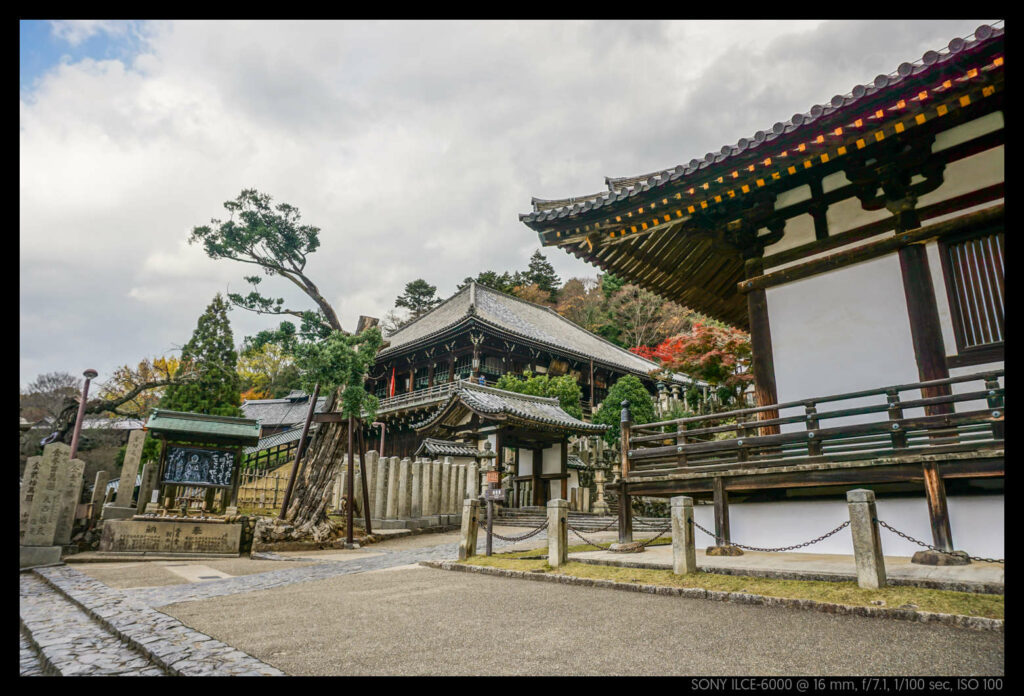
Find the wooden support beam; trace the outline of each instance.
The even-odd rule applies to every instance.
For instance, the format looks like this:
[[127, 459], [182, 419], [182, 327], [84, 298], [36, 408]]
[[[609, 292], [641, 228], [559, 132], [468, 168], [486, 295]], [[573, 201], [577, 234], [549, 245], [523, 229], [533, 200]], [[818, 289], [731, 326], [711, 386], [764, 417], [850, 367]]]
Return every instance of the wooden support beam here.
[[716, 546], [727, 546], [731, 545], [731, 539], [729, 525], [728, 500], [728, 495], [725, 489], [724, 481], [724, 477], [715, 477], [713, 483], [714, 515], [715, 521]]
[[954, 551], [944, 483], [935, 461], [928, 461], [923, 464], [923, 475], [933, 539], [933, 545], [945, 551], [950, 552]]
[[[943, 379], [949, 376], [936, 299], [925, 248], [921, 243], [899, 248], [899, 259], [916, 362], [921, 380]], [[945, 396], [952, 393], [948, 385], [921, 389], [923, 397]], [[927, 415], [953, 412], [952, 404], [939, 404], [925, 407]]]
[[[748, 293], [747, 298], [752, 354], [752, 369], [755, 385], [755, 394], [758, 406], [765, 406], [778, 403], [771, 334], [765, 289], [758, 289]], [[746, 264], [747, 277], [759, 276], [763, 268], [760, 259], [749, 259]], [[759, 420], [768, 420], [778, 418], [778, 410], [763, 411], [757, 415]], [[776, 434], [780, 432], [779, 425], [760, 427], [759, 432], [763, 435]]]

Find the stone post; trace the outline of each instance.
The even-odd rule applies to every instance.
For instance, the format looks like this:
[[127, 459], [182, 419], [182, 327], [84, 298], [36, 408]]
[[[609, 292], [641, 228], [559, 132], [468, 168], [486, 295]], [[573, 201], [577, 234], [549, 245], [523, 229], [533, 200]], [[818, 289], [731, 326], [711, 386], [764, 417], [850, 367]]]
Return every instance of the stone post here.
[[109, 505], [113, 503], [116, 492], [112, 487], [106, 491], [104, 498], [104, 506]]
[[474, 461], [468, 465], [467, 480], [467, 485], [466, 489], [467, 495], [470, 499], [476, 499], [480, 496], [479, 485], [479, 467], [478, 463]]
[[432, 502], [430, 496], [431, 464], [428, 459], [421, 459], [421, 482], [422, 488], [421, 501], [422, 507], [421, 512], [421, 516], [426, 517], [432, 514], [431, 509]]
[[450, 506], [451, 457], [444, 457], [441, 466], [441, 474], [440, 483], [441, 487], [440, 496], [440, 504], [439, 511], [442, 515], [451, 513]]
[[59, 491], [60, 497], [57, 524], [53, 544], [62, 546], [70, 543], [76, 514], [84, 482], [84, 461], [76, 458], [68, 461], [62, 474], [58, 478], [60, 484]]
[[410, 516], [417, 519], [423, 515], [422, 494], [423, 485], [422, 484], [422, 462], [416, 460], [411, 463], [412, 474], [411, 475], [411, 503]]
[[395, 519], [398, 515], [399, 489], [399, 464], [396, 457], [392, 457], [388, 473], [387, 490], [387, 500], [385, 517], [388, 519]]
[[410, 489], [411, 485], [410, 474], [410, 461], [407, 457], [400, 460], [398, 479], [398, 488], [397, 517], [403, 519], [408, 519], [410, 516]]
[[[375, 510], [376, 488], [377, 464], [380, 458], [376, 450], [368, 450], [363, 457], [366, 466], [367, 484], [367, 491], [371, 515], [371, 519]], [[361, 488], [356, 494], [361, 497]]]
[[593, 513], [601, 515], [609, 515], [610, 509], [604, 497], [604, 493], [605, 475], [604, 470], [599, 468], [595, 471], [596, 493], [596, 499], [593, 506]]
[[579, 511], [578, 494], [579, 488], [572, 488], [569, 492], [569, 502], [570, 510], [575, 511]]
[[133, 498], [135, 483], [139, 470], [145, 436], [145, 432], [141, 430], [134, 430], [130, 432], [115, 501], [116, 507], [131, 507]]
[[694, 520], [693, 511], [693, 498], [688, 496], [675, 496], [670, 499], [671, 511], [673, 563], [673, 571], [677, 576], [697, 572], [696, 557]]
[[97, 471], [91, 498], [91, 513], [90, 524], [95, 525], [99, 518], [102, 511], [102, 507], [109, 477], [109, 473], [105, 470]]
[[143, 514], [151, 498], [152, 491], [156, 488], [158, 472], [158, 464], [154, 462], [147, 462], [143, 467], [141, 482], [136, 509], [136, 514]]
[[591, 512], [590, 503], [590, 491], [589, 487], [582, 489], [582, 512]]
[[476, 554], [476, 550], [478, 531], [478, 515], [479, 501], [474, 498], [468, 498], [463, 502], [460, 540], [458, 552], [458, 560], [465, 560], [469, 557]]
[[[359, 515], [363, 515], [361, 489], [363, 472], [357, 461], [356, 462], [355, 472], [353, 482], [353, 496], [354, 500], [349, 501], [355, 514]], [[345, 463], [346, 469], [348, 468], [347, 459], [347, 453], [345, 456]]]
[[384, 518], [386, 510], [387, 494], [387, 470], [390, 459], [386, 457], [380, 457], [376, 463], [374, 478], [374, 487], [375, 491], [373, 501], [373, 508], [371, 517], [379, 520]]
[[431, 464], [431, 499], [432, 503], [431, 510], [431, 515], [437, 515], [442, 513], [441, 502], [441, 494], [442, 488], [441, 484], [442, 478], [442, 463], [438, 460], [434, 460]]
[[456, 515], [461, 513], [460, 506], [460, 502], [458, 499], [458, 465], [450, 461], [450, 473], [449, 482], [447, 487], [448, 493], [448, 513], [452, 515]]
[[347, 467], [345, 467], [343, 462], [341, 467], [341, 471], [338, 473], [337, 478], [338, 496], [336, 509], [340, 510], [341, 503], [341, 499], [346, 495]]
[[547, 502], [547, 516], [548, 526], [546, 531], [548, 540], [548, 563], [553, 568], [557, 568], [568, 562], [568, 502], [563, 499], [553, 499]]
[[462, 502], [466, 496], [466, 463], [460, 463], [457, 468], [455, 505], [457, 510], [461, 513], [462, 509]]
[[859, 587], [877, 589], [886, 585], [886, 575], [883, 556], [881, 547], [874, 491], [865, 489], [855, 489], [847, 492], [847, 496], [856, 567]]

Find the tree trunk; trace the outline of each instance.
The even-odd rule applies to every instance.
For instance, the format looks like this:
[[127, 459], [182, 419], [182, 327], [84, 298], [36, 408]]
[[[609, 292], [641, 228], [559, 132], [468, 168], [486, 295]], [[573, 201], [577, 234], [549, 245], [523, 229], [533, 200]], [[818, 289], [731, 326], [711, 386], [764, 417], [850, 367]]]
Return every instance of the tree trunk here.
[[[285, 520], [294, 527], [297, 537], [310, 537], [315, 541], [322, 542], [334, 538], [338, 526], [328, 518], [327, 509], [334, 482], [347, 450], [347, 423], [321, 423], [303, 459]], [[337, 389], [328, 396], [325, 412], [332, 412], [337, 401]]]

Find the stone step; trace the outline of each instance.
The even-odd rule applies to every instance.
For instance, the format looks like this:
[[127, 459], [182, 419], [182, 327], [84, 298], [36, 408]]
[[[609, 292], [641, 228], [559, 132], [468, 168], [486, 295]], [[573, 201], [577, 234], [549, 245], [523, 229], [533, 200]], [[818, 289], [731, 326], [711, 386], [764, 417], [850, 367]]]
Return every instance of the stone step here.
[[22, 625], [20, 633], [20, 668], [19, 672], [20, 676], [43, 676], [47, 674], [45, 667], [42, 662], [41, 657], [38, 651], [31, 643], [25, 629]]
[[[181, 676], [202, 675], [244, 676], [283, 675], [281, 671], [245, 653], [186, 626], [174, 618], [131, 600], [124, 594], [66, 565], [34, 569], [29, 577], [45, 584], [57, 598], [74, 606], [110, 636], [116, 637], [123, 646], [135, 651], [161, 673]], [[25, 624], [25, 598], [23, 589], [22, 616]], [[27, 589], [38, 591], [37, 585]]]
[[20, 612], [25, 641], [36, 651], [42, 674], [59, 676], [114, 675], [162, 676], [167, 672], [152, 663], [149, 659], [92, 618], [83, 610], [35, 574], [21, 573]]

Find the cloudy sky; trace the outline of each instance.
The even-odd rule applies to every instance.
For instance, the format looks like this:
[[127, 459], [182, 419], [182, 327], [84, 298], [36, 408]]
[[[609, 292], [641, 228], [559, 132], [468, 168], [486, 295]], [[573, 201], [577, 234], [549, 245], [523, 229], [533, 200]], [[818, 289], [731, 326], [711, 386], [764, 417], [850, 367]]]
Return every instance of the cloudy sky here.
[[[869, 22], [619, 22], [222, 22], [29, 21], [21, 23], [20, 144], [20, 378], [23, 386], [41, 372], [99, 369], [101, 382], [118, 365], [171, 353], [188, 340], [200, 314], [216, 292], [245, 291], [249, 266], [211, 259], [185, 241], [191, 229], [223, 214], [222, 203], [253, 187], [301, 209], [304, 222], [321, 227], [321, 248], [309, 259], [308, 272], [351, 330], [359, 314], [383, 317], [408, 281], [422, 276], [446, 298], [468, 274], [523, 268], [538, 239], [516, 216], [530, 210], [530, 197], [555, 198], [602, 190], [605, 176], [628, 176], [676, 166], [783, 120], [973, 31], [986, 20]], [[230, 314], [236, 341], [278, 321], [235, 310]], [[597, 270], [557, 250], [545, 252], [563, 278], [595, 274]], [[263, 290], [301, 302], [280, 280], [266, 280]]]

